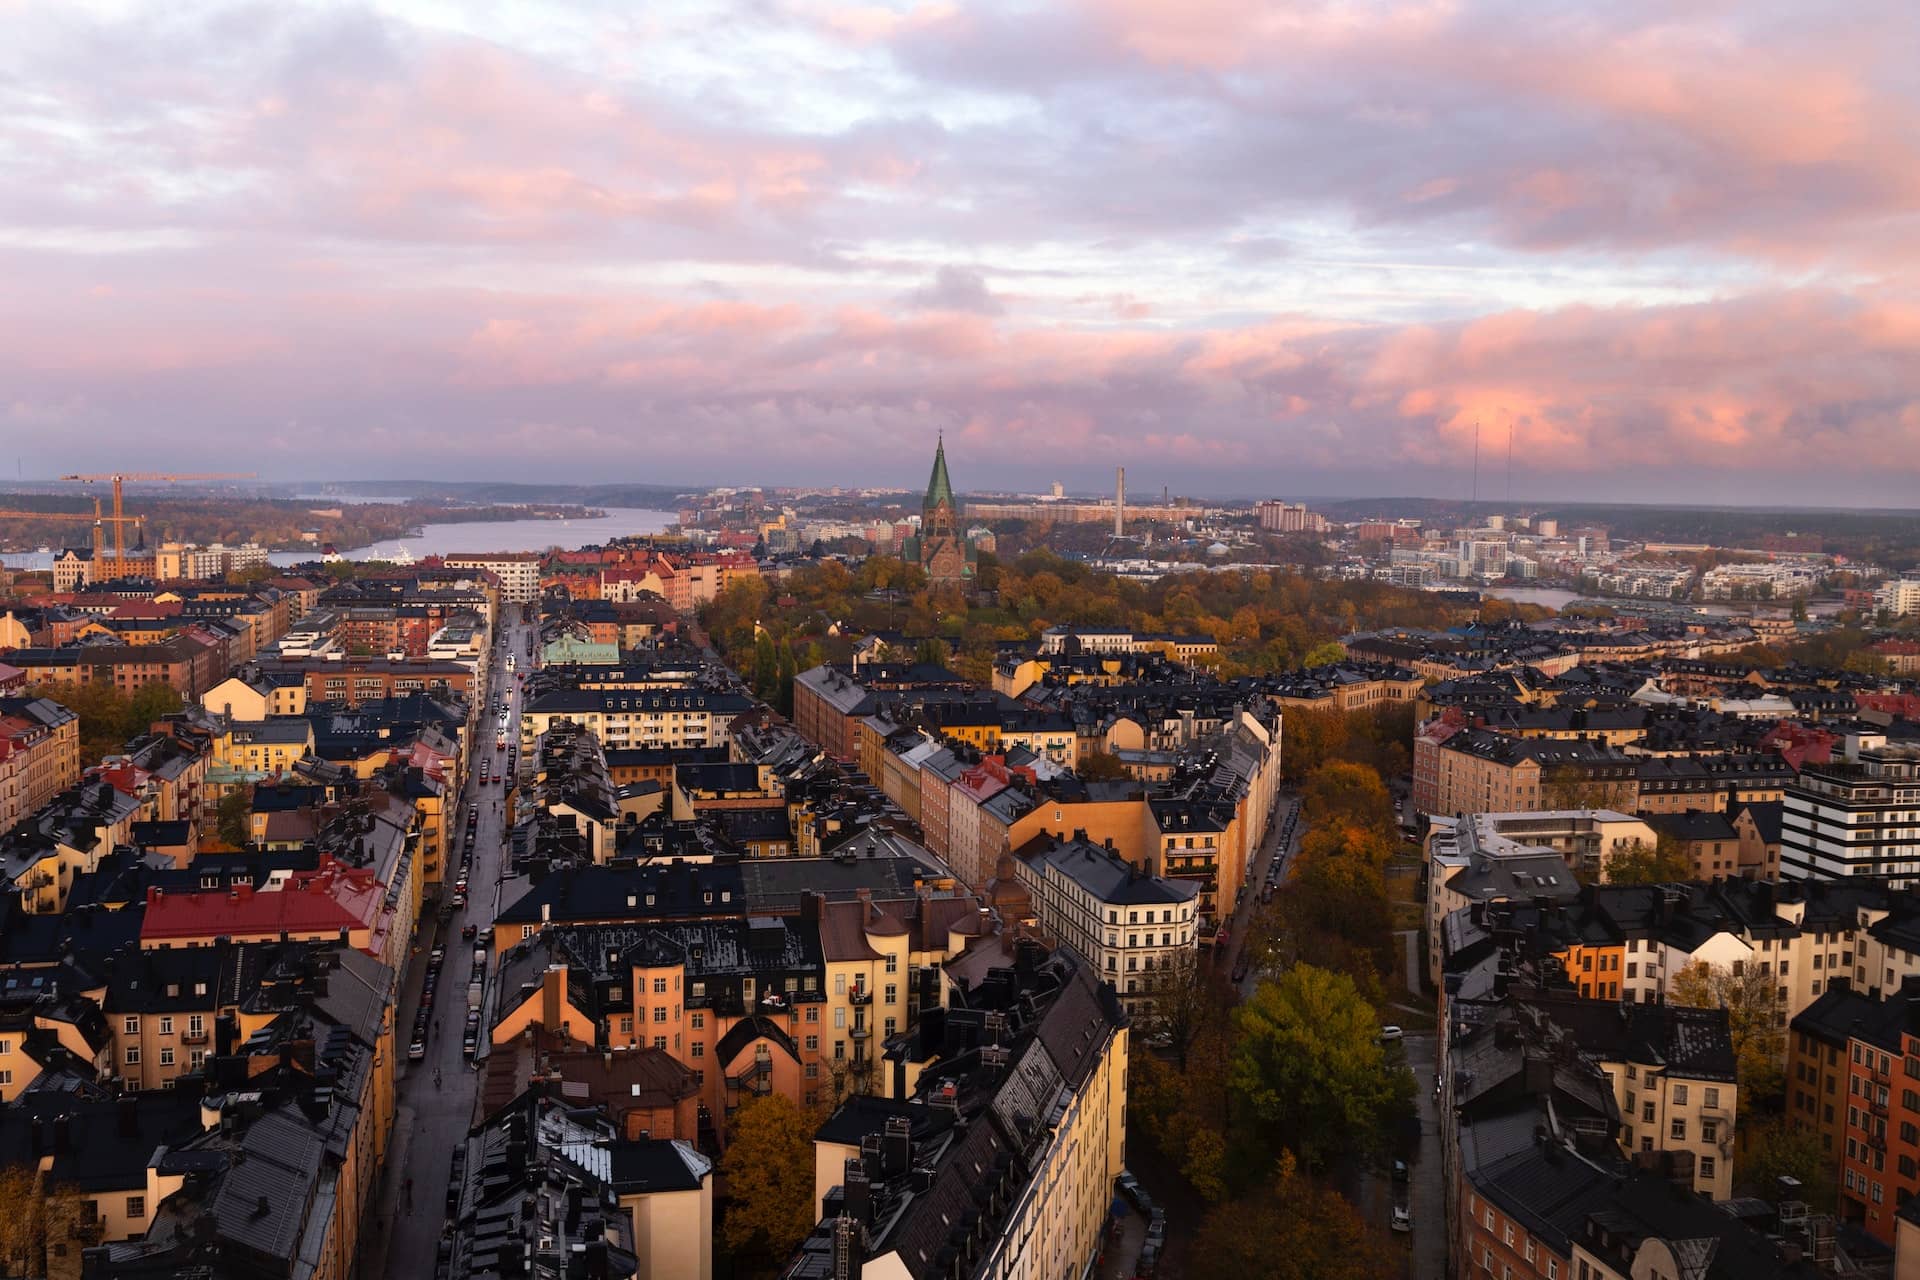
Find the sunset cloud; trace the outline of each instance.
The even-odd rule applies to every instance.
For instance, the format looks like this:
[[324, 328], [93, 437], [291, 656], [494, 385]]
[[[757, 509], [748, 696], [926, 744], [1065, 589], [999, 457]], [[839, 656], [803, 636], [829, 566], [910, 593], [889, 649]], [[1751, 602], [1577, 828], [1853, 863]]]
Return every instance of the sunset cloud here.
[[1909, 64], [1920, 21], [1908, 5], [1529, 4], [1521, 0], [1079, 1], [1054, 5], [684, 3], [636, 7], [35, 6], [16, 14], [0, 59], [0, 273], [0, 392], [19, 465], [50, 473], [83, 448], [213, 463], [256, 445], [370, 472], [606, 476], [612, 463], [634, 479], [913, 480], [934, 429], [949, 432], [963, 485], [1095, 476], [1120, 461], [1189, 490], [1458, 492], [1477, 426], [1530, 485], [1646, 496], [1647, 477], [1720, 500], [1907, 493], [1920, 463], [1920, 235], [1920, 90]]

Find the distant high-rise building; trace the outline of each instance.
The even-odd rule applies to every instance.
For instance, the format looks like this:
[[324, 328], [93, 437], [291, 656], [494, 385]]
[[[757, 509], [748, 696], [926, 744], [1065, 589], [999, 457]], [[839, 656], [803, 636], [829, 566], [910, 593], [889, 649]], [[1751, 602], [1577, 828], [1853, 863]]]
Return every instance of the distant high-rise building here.
[[1291, 504], [1275, 500], [1268, 500], [1260, 503], [1256, 509], [1261, 529], [1276, 532], [1325, 532], [1325, 518], [1308, 510], [1304, 503]]

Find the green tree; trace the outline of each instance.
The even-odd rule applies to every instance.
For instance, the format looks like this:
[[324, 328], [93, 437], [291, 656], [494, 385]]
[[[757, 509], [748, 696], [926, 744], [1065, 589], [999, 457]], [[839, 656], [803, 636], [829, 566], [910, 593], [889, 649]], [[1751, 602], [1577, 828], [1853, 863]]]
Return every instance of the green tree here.
[[1326, 641], [1316, 646], [1305, 654], [1302, 659], [1302, 667], [1311, 668], [1336, 664], [1345, 660], [1347, 656], [1346, 648], [1335, 641]]
[[1075, 772], [1083, 781], [1108, 781], [1125, 779], [1128, 775], [1125, 766], [1117, 756], [1110, 752], [1094, 751], [1080, 757], [1075, 767]]
[[1381, 1150], [1392, 1126], [1412, 1106], [1413, 1076], [1380, 1044], [1378, 1017], [1349, 976], [1301, 963], [1275, 979], [1263, 981], [1233, 1015], [1234, 1041], [1229, 1083], [1271, 1148], [1290, 1149], [1309, 1170], [1324, 1170], [1340, 1153]]
[[1742, 1152], [1737, 1166], [1742, 1189], [1773, 1202], [1777, 1195], [1778, 1178], [1786, 1175], [1798, 1179], [1802, 1187], [1798, 1196], [1820, 1210], [1830, 1211], [1836, 1203], [1831, 1154], [1823, 1151], [1817, 1130], [1794, 1128], [1784, 1117], [1774, 1116], [1742, 1124]]
[[163, 683], [149, 683], [132, 693], [122, 726], [123, 740], [148, 732], [154, 722], [166, 716], [178, 713], [184, 706], [179, 692], [172, 685]]
[[1662, 833], [1651, 846], [1641, 840], [1616, 851], [1602, 865], [1602, 880], [1608, 884], [1635, 885], [1675, 883], [1691, 879], [1692, 871], [1690, 860], [1682, 844], [1672, 836]]
[[723, 1239], [731, 1255], [773, 1262], [784, 1260], [816, 1224], [820, 1207], [813, 1198], [813, 1126], [807, 1113], [785, 1095], [774, 1093], [750, 1101], [735, 1114], [732, 1136], [720, 1165], [728, 1190]]
[[1238, 1280], [1376, 1280], [1405, 1272], [1404, 1255], [1364, 1221], [1349, 1200], [1300, 1172], [1291, 1156], [1282, 1151], [1274, 1179], [1247, 1198], [1214, 1207], [1203, 1220], [1194, 1244], [1192, 1274], [1230, 1276]]
[[237, 787], [222, 797], [218, 804], [216, 832], [221, 842], [235, 849], [245, 849], [251, 842], [252, 791], [250, 787]]
[[1695, 960], [1674, 973], [1667, 999], [1671, 1004], [1709, 1009], [1724, 1008], [1727, 1012], [1743, 1109], [1751, 1110], [1764, 1100], [1778, 1098], [1784, 1089], [1783, 1061], [1786, 1047], [1784, 1010], [1775, 978], [1749, 961], [1737, 974], [1733, 968]]

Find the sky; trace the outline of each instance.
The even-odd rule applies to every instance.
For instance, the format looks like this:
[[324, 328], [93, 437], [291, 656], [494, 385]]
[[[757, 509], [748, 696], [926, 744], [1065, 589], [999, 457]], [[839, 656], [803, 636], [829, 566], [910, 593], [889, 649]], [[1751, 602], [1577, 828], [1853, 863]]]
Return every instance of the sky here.
[[1469, 496], [1497, 498], [1920, 506], [1920, 7], [1907, 0], [1594, 0], [871, 2], [808, 0], [427, 0], [373, 5], [0, 2], [0, 477], [88, 469], [250, 469], [270, 478], [417, 477], [697, 483], [921, 484], [942, 431], [957, 487], [1104, 489], [1122, 464], [1134, 493]]

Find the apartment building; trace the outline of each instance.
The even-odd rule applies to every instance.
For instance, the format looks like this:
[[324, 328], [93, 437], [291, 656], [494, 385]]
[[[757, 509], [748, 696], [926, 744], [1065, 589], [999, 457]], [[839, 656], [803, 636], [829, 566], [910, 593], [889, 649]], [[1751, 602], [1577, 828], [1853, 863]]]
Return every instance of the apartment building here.
[[163, 542], [155, 553], [155, 577], [164, 581], [221, 579], [230, 574], [265, 567], [270, 563], [267, 548], [251, 542], [233, 546], [218, 542], [203, 546], [173, 542]]
[[1429, 978], [1439, 984], [1445, 936], [1441, 925], [1448, 915], [1478, 903], [1524, 900], [1566, 902], [1578, 896], [1580, 885], [1576, 870], [1592, 875], [1610, 855], [1641, 842], [1652, 844], [1652, 834], [1642, 822], [1606, 809], [1465, 815], [1458, 818], [1434, 817], [1427, 836], [1428, 881], [1427, 920]]
[[127, 696], [150, 684], [169, 684], [187, 701], [196, 700], [227, 674], [225, 654], [220, 647], [190, 634], [177, 634], [150, 644], [96, 643], [9, 651], [6, 661], [27, 671], [30, 682], [52, 684], [110, 685]]
[[535, 1032], [556, 1042], [615, 1049], [650, 1047], [668, 1052], [691, 1069], [720, 1141], [732, 1114], [746, 1098], [777, 1091], [804, 1105], [830, 1104], [849, 1093], [882, 1092], [889, 1083], [879, 1071], [879, 1047], [947, 998], [939, 967], [963, 950], [973, 937], [974, 914], [957, 899], [878, 903], [869, 897], [834, 902], [809, 894], [797, 915], [709, 918], [616, 925], [549, 926], [512, 945], [501, 957], [490, 1035], [496, 1046]]
[[259, 662], [247, 674], [275, 685], [300, 683], [307, 703], [329, 702], [355, 705], [422, 692], [436, 699], [470, 703], [476, 675], [467, 665], [457, 662], [422, 659], [391, 659], [384, 657], [332, 657], [266, 659]]
[[1382, 707], [1415, 701], [1425, 686], [1425, 678], [1410, 669], [1387, 664], [1340, 662], [1274, 677], [1261, 685], [1269, 698], [1281, 709], [1335, 710], [1348, 713], [1374, 710]]
[[1852, 1039], [1856, 1032], [1883, 1022], [1887, 1002], [1854, 989], [1846, 979], [1834, 983], [1790, 1021], [1786, 1071], [1786, 1117], [1792, 1128], [1816, 1134], [1838, 1184], [1838, 1172], [1851, 1124], [1859, 1118], [1848, 1114], [1862, 1104], [1852, 1089]]
[[[542, 1080], [487, 1117], [456, 1147], [448, 1205], [447, 1263], [441, 1270], [450, 1280], [515, 1275], [595, 1278], [672, 1276], [703, 1280], [711, 1276], [712, 1164], [684, 1143], [623, 1140], [607, 1116], [582, 1106]], [[658, 1193], [647, 1188], [647, 1172], [664, 1174]], [[645, 1239], [636, 1230], [636, 1219], [653, 1228]]]
[[1015, 851], [1009, 861], [1028, 895], [1032, 914], [1041, 929], [1090, 963], [1095, 974], [1117, 992], [1129, 1016], [1151, 1013], [1156, 983], [1197, 951], [1199, 883], [1153, 875], [1121, 858], [1112, 848], [1090, 841], [1082, 830], [1069, 837], [1051, 834], [1038, 835]]
[[1799, 879], [1831, 879], [1863, 875], [1882, 877], [1898, 888], [1920, 883], [1920, 743], [1891, 743], [1858, 749], [1853, 758], [1826, 764], [1808, 764], [1785, 790], [1780, 833], [1780, 866], [1783, 877]]
[[1043, 960], [1028, 942], [1002, 967], [991, 968], [970, 982], [964, 1003], [927, 1020], [895, 1052], [921, 1084], [893, 1104], [864, 1098], [847, 1101], [816, 1133], [816, 1188], [822, 1219], [780, 1273], [786, 1280], [864, 1280], [937, 1274], [955, 1280], [1036, 1280], [1090, 1274], [1103, 1245], [1116, 1175], [1123, 1171], [1129, 1034], [1124, 1011], [1084, 961], [1063, 950]]
[[530, 696], [522, 709], [520, 750], [524, 757], [532, 752], [535, 741], [557, 723], [567, 722], [592, 732], [609, 752], [638, 747], [688, 748], [724, 745], [734, 719], [754, 709], [752, 700], [739, 694], [691, 689], [634, 690], [628, 689], [553, 689]]
[[1575, 1046], [1607, 1076], [1620, 1117], [1619, 1144], [1625, 1153], [1686, 1153], [1692, 1189], [1714, 1200], [1727, 1200], [1733, 1193], [1734, 1137], [1739, 1114], [1739, 1093], [1728, 1011], [1666, 1004], [1625, 1005], [1564, 995], [1539, 995], [1525, 998], [1568, 1034]]
[[1622, 751], [1590, 740], [1520, 739], [1468, 726], [1456, 718], [1443, 715], [1423, 726], [1414, 741], [1413, 803], [1419, 812], [1430, 815], [1523, 811], [1560, 808], [1563, 794], [1571, 791], [1591, 797], [1595, 806], [1631, 813], [1639, 806], [1638, 760]]
[[[133, 1143], [147, 1177], [136, 1193], [79, 1186], [94, 1195], [101, 1234], [59, 1244], [82, 1256], [83, 1274], [99, 1280], [148, 1280], [152, 1277], [232, 1274], [234, 1259], [245, 1257], [251, 1275], [352, 1276], [360, 1260], [362, 1228], [371, 1223], [393, 1125], [395, 1048], [387, 1015], [393, 971], [347, 948], [283, 949], [272, 964], [254, 972], [247, 1004], [258, 1013], [257, 1028], [243, 1039], [232, 1035], [204, 1092], [167, 1091], [192, 1110], [198, 1129], [161, 1143]], [[103, 1132], [102, 1151], [116, 1145]]]
[[500, 582], [499, 597], [503, 603], [526, 604], [539, 600], [542, 556], [535, 552], [500, 552], [483, 554], [461, 553], [448, 555], [442, 560], [446, 568], [490, 572]]
[[[80, 780], [79, 741], [79, 716], [48, 697], [0, 696], [0, 741], [4, 741], [12, 767], [18, 771], [16, 800], [19, 810], [28, 813], [39, 809]], [[10, 829], [23, 813], [16, 811], [0, 830]]]

